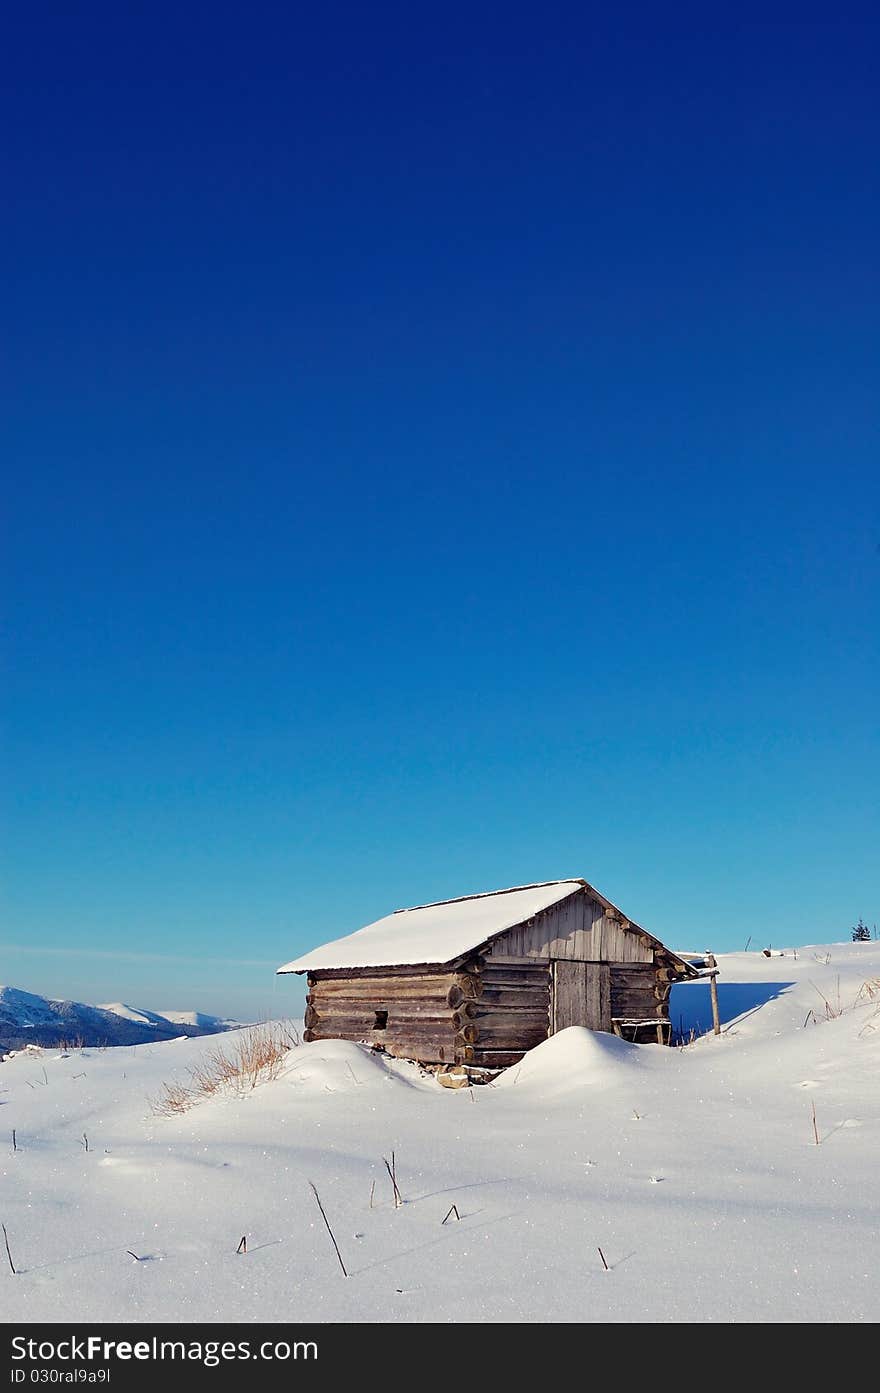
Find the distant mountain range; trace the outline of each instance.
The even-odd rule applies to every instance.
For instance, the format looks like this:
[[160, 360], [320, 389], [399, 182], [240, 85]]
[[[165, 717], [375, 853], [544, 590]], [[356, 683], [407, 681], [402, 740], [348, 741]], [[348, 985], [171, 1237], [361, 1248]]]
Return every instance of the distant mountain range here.
[[192, 1011], [151, 1012], [116, 1003], [94, 1006], [67, 1000], [53, 1000], [15, 988], [0, 986], [0, 1054], [19, 1049], [29, 1044], [55, 1048], [64, 1044], [94, 1047], [138, 1044], [187, 1036], [199, 1036], [221, 1032], [237, 1027], [240, 1023]]

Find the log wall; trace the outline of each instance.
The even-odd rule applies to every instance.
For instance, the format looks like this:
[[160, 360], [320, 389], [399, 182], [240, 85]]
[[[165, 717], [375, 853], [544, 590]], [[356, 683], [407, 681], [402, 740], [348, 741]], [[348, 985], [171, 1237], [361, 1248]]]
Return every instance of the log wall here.
[[[474, 960], [454, 971], [429, 971], [419, 974], [363, 969], [348, 976], [317, 973], [309, 975], [304, 1040], [342, 1038], [381, 1047], [391, 1054], [433, 1064], [464, 1063], [493, 1068], [517, 1061], [526, 1051], [547, 1037], [549, 1026], [549, 972], [547, 966], [531, 963], [503, 965]], [[388, 1012], [385, 1025], [376, 1024], [379, 1012]]]
[[611, 965], [611, 1018], [642, 1018], [666, 1014], [670, 984], [658, 982], [657, 969], [654, 964], [634, 965]]
[[[452, 1063], [455, 1059], [455, 1033], [450, 993], [462, 975], [448, 970], [400, 973], [390, 970], [362, 969], [348, 976], [309, 974], [304, 1040], [343, 1039], [381, 1046], [390, 1054], [432, 1063]], [[377, 1013], [388, 1012], [385, 1026], [377, 1026]]]
[[489, 957], [483, 960], [480, 971], [476, 975], [477, 995], [467, 1006], [467, 1019], [477, 1025], [477, 1033], [472, 1041], [461, 1041], [462, 1061], [488, 1068], [502, 1068], [519, 1061], [525, 1052], [547, 1038], [550, 1026], [550, 986], [549, 965], [534, 962], [500, 963]]

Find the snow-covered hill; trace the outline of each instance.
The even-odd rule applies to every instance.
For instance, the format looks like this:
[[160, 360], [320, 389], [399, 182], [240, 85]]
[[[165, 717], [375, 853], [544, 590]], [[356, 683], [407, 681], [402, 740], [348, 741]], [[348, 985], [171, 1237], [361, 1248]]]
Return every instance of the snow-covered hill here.
[[15, 988], [0, 986], [0, 1054], [30, 1045], [51, 1046], [80, 1043], [91, 1047], [140, 1044], [147, 1041], [168, 1040], [184, 1035], [213, 1034], [228, 1029], [233, 1023], [195, 1012], [174, 1012], [167, 1015], [136, 1009], [121, 1003], [99, 1006], [92, 1006], [77, 1002], [53, 1000]]
[[[749, 953], [720, 958], [724, 1031], [681, 1049], [629, 1045], [613, 1037], [571, 1028], [544, 1043], [489, 1087], [448, 1091], [415, 1067], [346, 1042], [317, 1042], [291, 1049], [276, 1080], [234, 1096], [219, 1091], [180, 1115], [158, 1116], [149, 1105], [166, 1081], [183, 1081], [217, 1047], [227, 1050], [247, 1035], [137, 1046], [133, 1049], [18, 1056], [0, 1067], [0, 1195], [17, 1275], [0, 1270], [4, 1320], [343, 1321], [787, 1322], [876, 1321], [880, 1315], [880, 1088], [880, 944], [832, 944], [770, 959]], [[706, 986], [699, 982], [675, 990], [683, 1024], [702, 1016]], [[343, 1277], [308, 1183], [315, 1182], [350, 1275]], [[383, 1159], [393, 1150], [404, 1204], [396, 1209]]]

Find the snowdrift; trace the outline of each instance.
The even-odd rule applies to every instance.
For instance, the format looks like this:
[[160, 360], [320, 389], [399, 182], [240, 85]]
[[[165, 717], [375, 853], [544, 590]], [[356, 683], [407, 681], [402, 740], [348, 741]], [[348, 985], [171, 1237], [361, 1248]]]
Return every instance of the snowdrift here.
[[641, 1046], [629, 1043], [613, 1035], [576, 1026], [563, 1030], [540, 1044], [526, 1054], [520, 1063], [506, 1070], [496, 1081], [496, 1086], [502, 1088], [534, 1089], [546, 1096], [582, 1087], [609, 1087], [619, 1083], [641, 1067], [646, 1049], [659, 1052], [659, 1046]]

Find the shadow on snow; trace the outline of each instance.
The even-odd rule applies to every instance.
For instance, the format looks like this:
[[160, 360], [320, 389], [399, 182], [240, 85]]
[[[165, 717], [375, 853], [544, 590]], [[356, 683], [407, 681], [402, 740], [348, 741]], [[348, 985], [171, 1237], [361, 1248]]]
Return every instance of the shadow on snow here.
[[[713, 1023], [708, 981], [674, 984], [670, 1000], [670, 1020], [677, 1039], [688, 1038], [693, 1030], [696, 1036], [712, 1030]], [[756, 1009], [777, 998], [795, 983], [788, 981], [778, 982], [718, 983], [719, 1014], [722, 1026], [743, 1014]]]

